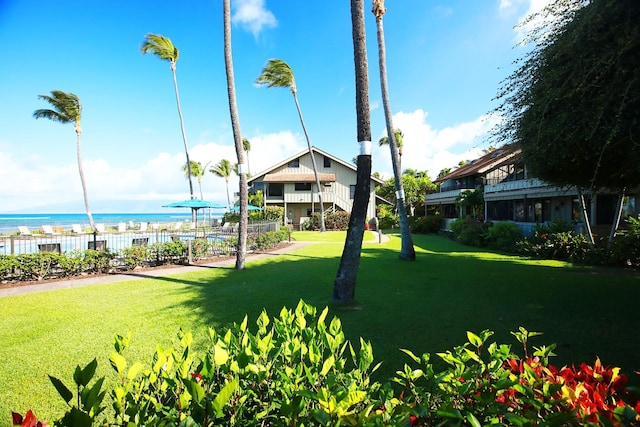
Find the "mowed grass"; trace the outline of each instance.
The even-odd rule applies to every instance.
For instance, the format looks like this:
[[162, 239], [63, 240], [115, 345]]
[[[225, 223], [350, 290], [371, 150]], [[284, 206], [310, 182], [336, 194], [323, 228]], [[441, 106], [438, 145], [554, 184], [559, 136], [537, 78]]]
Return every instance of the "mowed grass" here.
[[[594, 361], [598, 355], [605, 364], [621, 366], [635, 384], [640, 383], [633, 371], [640, 370], [640, 342], [637, 331], [637, 310], [640, 299], [640, 275], [617, 270], [578, 268], [562, 262], [529, 260], [466, 247], [439, 236], [413, 235], [417, 258], [414, 262], [398, 260], [399, 236], [393, 234], [390, 243], [364, 243], [356, 293], [357, 303], [346, 308], [330, 306], [333, 284], [343, 247], [333, 233], [316, 234], [329, 242], [312, 244], [298, 251], [248, 263], [245, 270], [203, 267], [200, 271], [187, 274], [0, 298], [0, 426], [10, 426], [10, 412], [32, 408], [38, 417], [50, 420], [60, 415], [65, 406], [46, 377], [48, 373], [70, 384], [74, 367], [98, 357], [99, 375], [115, 380], [108, 361], [114, 334], [133, 333], [128, 359], [149, 362], [157, 344], [170, 347], [179, 329], [193, 331], [200, 346], [205, 343], [207, 327], [219, 327], [241, 321], [247, 313], [252, 326], [262, 309], [276, 317], [283, 306], [294, 307], [301, 298], [320, 309], [329, 304], [332, 314], [338, 316], [349, 339], [357, 345], [359, 336], [371, 341], [376, 359], [385, 361], [377, 379], [388, 378], [409, 359], [398, 350], [405, 347], [417, 354], [442, 352], [466, 341], [466, 331], [494, 330], [494, 340], [520, 346], [509, 333], [521, 326], [545, 334], [532, 340], [533, 345], [557, 343], [555, 365]], [[296, 240], [311, 240], [315, 235], [293, 233]]]

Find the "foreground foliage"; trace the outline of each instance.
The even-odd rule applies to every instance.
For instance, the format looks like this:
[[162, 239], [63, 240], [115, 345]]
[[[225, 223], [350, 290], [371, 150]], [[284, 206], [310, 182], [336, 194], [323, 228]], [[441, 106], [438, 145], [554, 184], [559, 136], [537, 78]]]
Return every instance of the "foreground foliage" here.
[[[347, 341], [338, 318], [327, 319], [328, 309], [320, 311], [301, 300], [294, 310], [283, 308], [277, 317], [271, 318], [264, 312], [257, 318], [253, 333], [246, 316], [242, 322], [220, 330], [209, 329], [210, 344], [204, 354], [198, 355], [192, 349], [192, 334], [180, 330], [175, 348], [158, 346], [150, 364], [128, 361], [126, 355], [131, 336], [116, 336], [110, 362], [119, 379], [115, 387], [103, 391], [103, 379], [93, 379], [97, 363], [94, 359], [85, 367], [77, 367], [73, 376], [75, 395], [60, 379], [49, 377], [57, 391], [69, 406], [68, 411], [53, 425], [68, 426], [114, 425], [249, 426], [267, 425], [322, 426], [484, 425], [551, 426], [576, 425], [636, 425], [640, 420], [640, 405], [630, 389], [625, 389], [626, 377], [616, 368], [605, 367], [598, 359], [594, 364], [558, 368], [549, 363], [554, 345], [537, 347], [530, 354], [529, 339], [540, 334], [521, 328], [513, 334], [522, 346], [523, 355], [517, 355], [509, 345], [488, 342], [493, 332], [467, 333], [467, 343], [437, 355], [447, 364], [444, 370], [436, 371], [428, 353], [418, 357], [408, 350], [403, 350], [410, 360], [385, 384], [372, 381], [370, 376], [381, 364], [374, 364], [372, 344], [360, 338], [359, 349]], [[25, 417], [13, 413], [13, 425], [37, 426], [36, 416], [30, 410]], [[105, 396], [110, 396], [114, 416], [106, 416]]]

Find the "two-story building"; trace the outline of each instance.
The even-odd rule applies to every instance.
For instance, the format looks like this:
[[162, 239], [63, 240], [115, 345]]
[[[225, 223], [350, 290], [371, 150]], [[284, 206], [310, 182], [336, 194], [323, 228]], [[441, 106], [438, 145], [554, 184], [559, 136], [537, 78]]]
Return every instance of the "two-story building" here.
[[[573, 187], [561, 188], [547, 183], [529, 174], [528, 170], [521, 157], [521, 150], [511, 146], [503, 146], [433, 182], [440, 183], [440, 192], [425, 196], [426, 210], [436, 210], [446, 218], [452, 219], [465, 216], [468, 212], [461, 212], [455, 201], [465, 189], [483, 191], [484, 203], [484, 219], [492, 221], [513, 221], [519, 224], [525, 232], [529, 232], [536, 223], [558, 220], [577, 223], [582, 221], [577, 189]], [[618, 195], [611, 193], [588, 194], [590, 226], [606, 233], [614, 220]], [[628, 193], [623, 202], [623, 217], [630, 215], [636, 216], [640, 211], [637, 204], [638, 188]]]
[[[250, 192], [263, 191], [265, 206], [280, 206], [284, 208], [285, 216], [289, 224], [297, 227], [315, 212], [320, 212], [319, 197], [311, 158], [309, 150], [305, 150], [251, 177], [248, 181]], [[317, 148], [312, 147], [317, 166], [322, 195], [322, 201], [325, 212], [336, 211], [342, 211], [351, 212], [357, 177], [355, 166]], [[370, 197], [367, 214], [368, 219], [376, 216], [375, 204], [376, 200], [375, 187], [384, 182], [372, 176], [371, 181]]]

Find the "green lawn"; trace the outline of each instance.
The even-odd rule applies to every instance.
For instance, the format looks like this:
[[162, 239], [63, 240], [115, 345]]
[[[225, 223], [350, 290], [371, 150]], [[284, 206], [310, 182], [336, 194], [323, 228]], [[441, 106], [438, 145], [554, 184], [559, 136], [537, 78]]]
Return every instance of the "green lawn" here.
[[[443, 237], [414, 235], [417, 257], [415, 262], [400, 261], [397, 256], [400, 244], [398, 236], [392, 234], [392, 241], [382, 244], [368, 243], [364, 245], [355, 306], [348, 309], [332, 306], [332, 312], [341, 318], [345, 333], [355, 342], [359, 336], [372, 341], [376, 359], [385, 361], [379, 377], [387, 378], [407, 360], [398, 349], [407, 347], [415, 353], [444, 351], [467, 340], [465, 331], [495, 330], [497, 341], [518, 344], [508, 332], [523, 326], [532, 331], [542, 331], [545, 335], [533, 339], [533, 345], [558, 343], [556, 364], [591, 362], [599, 355], [605, 364], [621, 366], [627, 374], [640, 369], [640, 342], [637, 331], [637, 309], [640, 298], [640, 275], [613, 270], [597, 271], [551, 261], [532, 261], [462, 246]], [[0, 331], [0, 426], [10, 426], [10, 412], [33, 408], [37, 416], [51, 420], [64, 408], [46, 374], [54, 375], [68, 383], [76, 364], [86, 364], [94, 357], [98, 358], [100, 375], [112, 376], [108, 360], [114, 334], [133, 332], [130, 356], [148, 363], [157, 343], [169, 346], [179, 328], [191, 330], [202, 343], [208, 326], [218, 327], [241, 319], [248, 313], [251, 325], [264, 307], [270, 315], [276, 315], [283, 306], [294, 307], [300, 298], [320, 308], [329, 304], [342, 247], [327, 233], [328, 242], [309, 245], [299, 251], [258, 261], [249, 261], [244, 272], [231, 268], [206, 268], [194, 273], [4, 298], [0, 298], [2, 325]], [[309, 241], [314, 236], [295, 233], [293, 238]]]

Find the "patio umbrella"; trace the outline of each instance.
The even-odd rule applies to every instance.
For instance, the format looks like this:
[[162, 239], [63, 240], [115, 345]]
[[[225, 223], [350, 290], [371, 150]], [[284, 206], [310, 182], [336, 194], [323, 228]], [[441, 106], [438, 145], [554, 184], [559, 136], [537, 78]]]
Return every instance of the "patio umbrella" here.
[[[262, 208], [252, 205], [248, 204], [247, 207], [249, 211], [259, 211], [263, 210]], [[234, 206], [230, 208], [233, 211], [239, 211], [240, 207], [238, 206]]]
[[196, 228], [197, 226], [197, 210], [204, 208], [223, 209], [227, 207], [217, 203], [195, 198], [196, 199], [190, 199], [178, 202], [170, 203], [166, 205], [163, 205], [163, 207], [178, 208], [189, 208], [196, 211]]

